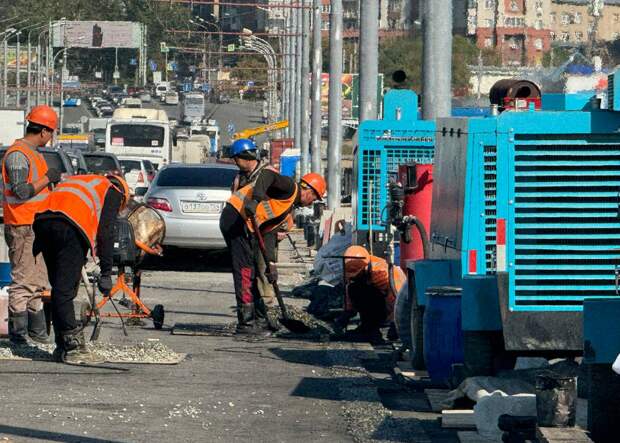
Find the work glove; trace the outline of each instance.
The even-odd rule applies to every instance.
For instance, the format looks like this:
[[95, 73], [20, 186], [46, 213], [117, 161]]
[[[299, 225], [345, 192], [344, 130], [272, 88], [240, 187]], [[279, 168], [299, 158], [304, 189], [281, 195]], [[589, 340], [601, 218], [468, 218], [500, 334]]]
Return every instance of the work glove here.
[[54, 168], [49, 168], [45, 175], [49, 178], [48, 179], [51, 184], [56, 184], [61, 181], [61, 174], [59, 170]]
[[254, 200], [251, 200], [246, 203], [245, 208], [245, 212], [248, 218], [249, 217], [254, 217], [256, 214], [256, 209], [258, 205], [258, 202]]
[[277, 268], [275, 264], [276, 263], [270, 263], [270, 269], [268, 273], [266, 271], [265, 275], [267, 279], [270, 284], [276, 283], [278, 279], [278, 275]]
[[98, 288], [101, 293], [105, 296], [109, 295], [111, 290], [112, 290], [113, 285], [112, 281], [111, 276], [107, 275], [102, 275], [98, 280]]

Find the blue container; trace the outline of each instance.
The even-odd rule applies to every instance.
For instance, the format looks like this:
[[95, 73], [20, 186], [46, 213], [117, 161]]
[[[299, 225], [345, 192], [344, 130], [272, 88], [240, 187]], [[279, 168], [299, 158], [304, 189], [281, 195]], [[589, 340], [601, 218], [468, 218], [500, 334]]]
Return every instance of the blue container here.
[[11, 267], [9, 262], [0, 262], [0, 288], [9, 285], [11, 282]]
[[423, 320], [424, 350], [424, 359], [431, 381], [438, 383], [446, 383], [450, 378], [453, 363], [462, 363], [464, 359], [463, 342], [463, 336], [461, 324], [461, 288], [444, 286], [440, 287], [431, 287], [426, 290], [427, 302]]
[[285, 176], [291, 177], [295, 177], [296, 173], [296, 167], [301, 157], [292, 155], [288, 156], [284, 156], [284, 155], [280, 157], [280, 164], [281, 174]]

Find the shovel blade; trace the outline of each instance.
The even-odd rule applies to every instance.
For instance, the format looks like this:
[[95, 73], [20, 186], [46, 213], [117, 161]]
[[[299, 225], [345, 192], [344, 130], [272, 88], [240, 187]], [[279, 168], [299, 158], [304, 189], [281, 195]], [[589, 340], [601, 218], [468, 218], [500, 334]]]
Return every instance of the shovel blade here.
[[311, 328], [301, 321], [289, 318], [283, 318], [285, 317], [279, 319], [280, 322], [285, 328], [294, 333], [300, 334], [310, 332]]

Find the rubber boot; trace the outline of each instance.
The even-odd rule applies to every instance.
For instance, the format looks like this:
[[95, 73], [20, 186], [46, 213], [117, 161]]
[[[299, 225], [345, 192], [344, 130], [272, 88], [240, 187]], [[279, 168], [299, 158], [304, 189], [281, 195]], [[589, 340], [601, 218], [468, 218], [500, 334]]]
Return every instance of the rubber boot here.
[[55, 361], [64, 363], [77, 365], [84, 364], [94, 364], [103, 363], [104, 359], [98, 357], [88, 349], [82, 328], [77, 328], [73, 330], [60, 332], [60, 340], [57, 340], [57, 347], [54, 352], [54, 357]]
[[272, 332], [275, 332], [279, 330], [279, 326], [276, 315], [270, 315], [270, 310], [265, 304], [262, 298], [256, 302], [256, 311], [257, 323], [262, 329], [266, 329]]
[[51, 343], [51, 338], [47, 333], [47, 329], [45, 313], [43, 309], [35, 312], [28, 311], [28, 334], [31, 340], [38, 343], [47, 344]]
[[238, 323], [235, 334], [246, 334], [251, 333], [254, 327], [255, 319], [255, 311], [253, 302], [248, 304], [241, 304], [238, 308]]
[[25, 311], [21, 312], [9, 312], [9, 321], [8, 325], [9, 329], [9, 337], [12, 344], [19, 345], [28, 345], [28, 313]]

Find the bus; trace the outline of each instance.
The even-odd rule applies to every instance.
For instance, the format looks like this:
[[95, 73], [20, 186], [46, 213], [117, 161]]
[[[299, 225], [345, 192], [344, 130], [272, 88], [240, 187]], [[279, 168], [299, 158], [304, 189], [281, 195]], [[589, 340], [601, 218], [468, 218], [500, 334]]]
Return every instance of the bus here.
[[190, 125], [194, 122], [201, 122], [205, 116], [205, 98], [203, 94], [199, 92], [188, 92], [183, 95], [182, 106], [182, 123]]
[[169, 163], [172, 150], [172, 136], [168, 116], [164, 110], [154, 109], [119, 108], [114, 111], [113, 115], [106, 128], [106, 134], [105, 151], [120, 156], [132, 156], [150, 160], [157, 167]]

